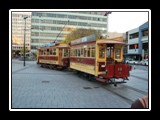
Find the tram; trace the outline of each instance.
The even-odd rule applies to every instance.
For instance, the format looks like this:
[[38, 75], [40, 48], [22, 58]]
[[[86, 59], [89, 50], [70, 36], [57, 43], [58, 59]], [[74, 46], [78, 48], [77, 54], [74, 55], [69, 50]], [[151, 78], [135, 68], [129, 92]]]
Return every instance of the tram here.
[[70, 48], [68, 44], [61, 43], [57, 43], [53, 45], [44, 46], [46, 47], [41, 47], [37, 49], [37, 64], [41, 64], [42, 67], [48, 67], [52, 69], [57, 68], [61, 69], [68, 68], [69, 66], [69, 50]]
[[69, 68], [76, 71], [80, 74], [86, 74], [89, 79], [94, 78], [98, 81], [105, 83], [112, 82], [116, 85], [118, 83], [114, 80], [121, 78], [123, 82], [128, 79], [129, 75], [130, 76], [129, 72], [132, 68], [129, 64], [123, 63], [123, 47], [127, 44], [125, 43], [120, 41], [105, 39], [96, 39], [96, 36], [97, 35], [93, 34], [88, 36], [77, 39], [72, 41], [68, 44], [61, 43], [48, 47], [44, 47], [37, 49], [38, 56], [37, 59], [37, 63], [41, 64], [43, 66], [41, 67], [58, 68]]

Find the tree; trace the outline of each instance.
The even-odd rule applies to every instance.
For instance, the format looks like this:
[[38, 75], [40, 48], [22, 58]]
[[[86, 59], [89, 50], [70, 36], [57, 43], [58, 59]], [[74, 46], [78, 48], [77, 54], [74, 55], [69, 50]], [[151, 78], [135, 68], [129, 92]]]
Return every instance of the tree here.
[[[25, 54], [24, 53], [24, 48], [22, 48], [21, 51], [21, 55]], [[29, 51], [26, 47], [25, 49], [25, 53], [29, 52]]]
[[73, 40], [87, 36], [93, 34], [95, 34], [97, 38], [95, 39], [100, 39], [102, 36], [100, 32], [93, 29], [89, 29], [79, 28], [81, 29], [77, 29], [73, 31], [69, 34], [67, 35], [64, 41], [61, 42], [64, 43], [69, 43]]

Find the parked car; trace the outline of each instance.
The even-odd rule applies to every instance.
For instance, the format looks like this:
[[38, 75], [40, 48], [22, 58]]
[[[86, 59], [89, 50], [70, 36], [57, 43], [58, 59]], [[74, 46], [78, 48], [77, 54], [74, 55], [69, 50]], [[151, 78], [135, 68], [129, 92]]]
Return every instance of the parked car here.
[[148, 59], [145, 59], [140, 62], [142, 66], [143, 65], [148, 65]]
[[126, 63], [135, 64], [139, 64], [139, 62], [135, 60], [126, 60]]

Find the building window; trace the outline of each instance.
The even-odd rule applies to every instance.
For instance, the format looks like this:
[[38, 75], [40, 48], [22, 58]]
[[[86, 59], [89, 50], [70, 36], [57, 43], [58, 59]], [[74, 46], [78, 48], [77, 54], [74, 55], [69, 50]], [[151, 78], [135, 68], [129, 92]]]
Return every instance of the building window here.
[[142, 36], [148, 36], [149, 32], [148, 29], [143, 31], [142, 32]]
[[[135, 44], [131, 44], [133, 45], [129, 45], [129, 49], [135, 49]], [[138, 44], [136, 44], [136, 50], [138, 48]]]
[[139, 35], [138, 31], [137, 33], [130, 34], [129, 37], [130, 39], [137, 38]]

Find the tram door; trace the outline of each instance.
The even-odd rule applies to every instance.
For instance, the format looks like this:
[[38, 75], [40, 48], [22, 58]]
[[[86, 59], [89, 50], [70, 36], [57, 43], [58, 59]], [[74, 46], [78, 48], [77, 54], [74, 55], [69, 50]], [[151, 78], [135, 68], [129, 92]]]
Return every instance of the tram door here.
[[62, 62], [62, 58], [63, 52], [62, 54], [63, 51], [60, 47], [59, 50], [59, 63], [61, 66]]
[[107, 53], [106, 57], [107, 55], [107, 64], [113, 64], [114, 62], [114, 44], [107, 44], [107, 52], [105, 53]]

